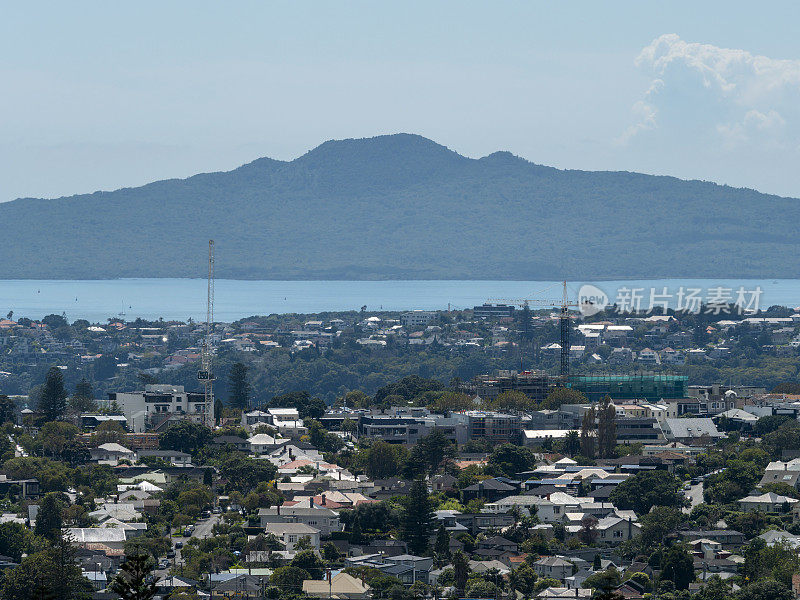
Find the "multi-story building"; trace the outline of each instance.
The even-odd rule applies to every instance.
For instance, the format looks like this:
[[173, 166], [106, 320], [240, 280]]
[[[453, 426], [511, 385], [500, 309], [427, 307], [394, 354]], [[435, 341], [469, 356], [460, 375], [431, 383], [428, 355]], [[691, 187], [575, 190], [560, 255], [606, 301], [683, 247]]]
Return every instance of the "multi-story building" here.
[[436, 312], [417, 310], [401, 314], [401, 322], [404, 328], [413, 328], [427, 326], [436, 316]]
[[180, 420], [188, 420], [210, 426], [213, 425], [213, 399], [206, 404], [204, 393], [198, 392], [186, 392], [183, 386], [159, 384], [148, 384], [143, 391], [129, 392], [112, 392], [108, 394], [108, 404], [117, 403], [127, 420], [129, 430], [135, 433], [139, 433], [159, 428], [169, 421]]
[[473, 309], [473, 316], [477, 318], [492, 318], [513, 317], [515, 312], [515, 307], [511, 305], [507, 305], [499, 304], [495, 305], [489, 304], [484, 304], [481, 306], [475, 306]]
[[416, 443], [419, 439], [428, 436], [435, 428], [440, 431], [451, 441], [457, 443], [465, 443], [469, 438], [466, 421], [458, 415], [447, 417], [439, 415], [424, 415], [404, 414], [398, 411], [393, 414], [363, 414], [358, 417], [358, 432], [360, 436], [378, 438], [389, 443], [412, 445]]
[[518, 415], [487, 411], [466, 411], [457, 415], [465, 421], [467, 428], [468, 439], [483, 439], [492, 444], [513, 443], [519, 443], [521, 438], [521, 420]]

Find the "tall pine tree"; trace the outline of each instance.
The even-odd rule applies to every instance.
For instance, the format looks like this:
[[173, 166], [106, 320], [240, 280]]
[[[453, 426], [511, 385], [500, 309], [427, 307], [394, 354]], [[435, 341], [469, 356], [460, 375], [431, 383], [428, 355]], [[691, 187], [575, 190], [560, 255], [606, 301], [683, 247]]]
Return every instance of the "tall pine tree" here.
[[247, 375], [247, 366], [240, 362], [236, 362], [232, 367], [229, 376], [229, 383], [230, 389], [229, 404], [234, 407], [245, 410], [249, 407], [250, 391], [250, 386]]
[[38, 535], [51, 539], [55, 539], [61, 536], [61, 528], [63, 523], [62, 516], [62, 501], [57, 493], [52, 492], [45, 495], [40, 504], [36, 519], [34, 531]]
[[66, 404], [67, 394], [64, 387], [63, 375], [61, 369], [54, 366], [49, 369], [47, 373], [46, 378], [39, 400], [39, 411], [43, 414], [45, 421], [54, 421], [59, 419], [63, 414], [66, 408]]
[[412, 554], [421, 555], [427, 551], [432, 530], [432, 525], [434, 516], [433, 509], [428, 493], [427, 484], [422, 478], [417, 478], [413, 483], [408, 495], [405, 499], [405, 514], [402, 525], [403, 537], [407, 541], [409, 550]]
[[593, 406], [583, 415], [580, 437], [580, 441], [581, 455], [587, 458], [594, 458], [595, 450], [595, 439], [594, 435], [595, 423], [595, 411]]
[[598, 414], [598, 450], [601, 457], [605, 458], [609, 458], [613, 457], [616, 445], [616, 423], [615, 425], [616, 411], [615, 407], [612, 403], [610, 396], [606, 395], [600, 403]]
[[445, 526], [443, 521], [439, 528], [435, 542], [434, 551], [438, 559], [448, 559], [450, 555], [449, 546], [450, 540], [450, 536]]
[[112, 592], [119, 594], [122, 600], [151, 600], [156, 594], [156, 581], [147, 582], [147, 578], [151, 571], [151, 560], [148, 554], [141, 553], [129, 556], [121, 566], [118, 574], [111, 583], [110, 588]]

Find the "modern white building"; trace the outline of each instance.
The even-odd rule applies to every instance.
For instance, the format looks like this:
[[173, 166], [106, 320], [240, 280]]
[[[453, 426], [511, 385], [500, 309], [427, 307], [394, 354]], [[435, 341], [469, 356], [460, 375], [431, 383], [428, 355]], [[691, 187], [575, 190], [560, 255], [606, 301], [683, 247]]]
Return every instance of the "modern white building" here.
[[188, 420], [210, 426], [213, 426], [213, 399], [207, 404], [203, 392], [186, 392], [183, 386], [159, 384], [148, 384], [143, 391], [109, 393], [108, 403], [116, 403], [121, 409], [127, 420], [129, 430], [134, 433], [140, 433], [162, 427], [167, 421]]
[[436, 313], [432, 311], [415, 310], [415, 311], [408, 312], [401, 315], [401, 322], [404, 328], [413, 328], [426, 326], [435, 318]]

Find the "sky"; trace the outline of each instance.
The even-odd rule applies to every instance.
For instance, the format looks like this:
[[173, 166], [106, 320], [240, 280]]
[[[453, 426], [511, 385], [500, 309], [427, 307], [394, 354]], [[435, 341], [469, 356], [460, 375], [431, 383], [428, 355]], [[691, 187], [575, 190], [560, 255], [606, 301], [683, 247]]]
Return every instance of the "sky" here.
[[535, 1], [271, 2], [142, 1], [16, 2], [4, 3], [0, 39], [0, 202], [20, 197], [54, 197], [134, 186], [156, 180], [229, 169], [263, 156], [290, 161], [327, 140], [406, 132], [420, 134], [472, 158], [505, 149], [536, 163], [571, 169], [636, 171], [712, 181], [800, 198], [800, 39], [800, 2], [659, 2]]

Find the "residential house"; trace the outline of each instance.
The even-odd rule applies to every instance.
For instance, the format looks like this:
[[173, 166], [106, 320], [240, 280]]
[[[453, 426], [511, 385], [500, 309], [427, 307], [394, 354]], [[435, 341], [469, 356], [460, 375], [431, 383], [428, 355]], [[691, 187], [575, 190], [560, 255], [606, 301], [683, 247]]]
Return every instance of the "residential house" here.
[[65, 529], [65, 535], [69, 537], [76, 546], [86, 548], [91, 546], [89, 545], [99, 544], [112, 549], [123, 550], [124, 545], [128, 538], [125, 530], [118, 528], [110, 527], [106, 528], [95, 527], [91, 528], [69, 528]]
[[769, 513], [781, 513], [788, 512], [792, 506], [800, 501], [790, 497], [769, 492], [764, 494], [756, 496], [748, 496], [737, 501], [740, 507], [743, 512], [755, 512], [757, 511]]
[[90, 450], [90, 456], [91, 460], [102, 464], [117, 465], [120, 460], [127, 460], [131, 462], [136, 462], [136, 453], [133, 451], [117, 443], [108, 442]]
[[339, 600], [367, 600], [370, 596], [370, 587], [361, 580], [350, 575], [344, 572], [339, 572], [329, 580], [325, 579], [321, 580], [304, 580], [302, 586], [302, 590], [305, 595], [314, 598], [335, 598]]
[[266, 534], [272, 534], [282, 541], [286, 550], [290, 552], [294, 551], [296, 546], [300, 539], [304, 538], [308, 538], [313, 549], [319, 550], [320, 544], [320, 529], [306, 525], [302, 523], [267, 523], [264, 528]]
[[787, 462], [776, 461], [769, 463], [759, 484], [761, 486], [771, 483], [783, 483], [800, 490], [800, 459], [794, 459]]
[[279, 506], [272, 508], [261, 508], [258, 512], [261, 527], [265, 527], [270, 523], [301, 523], [313, 528], [319, 529], [321, 536], [328, 536], [333, 532], [343, 531], [343, 525], [340, 521], [339, 514], [330, 509], [322, 508], [300, 508], [292, 506]]
[[705, 445], [725, 437], [725, 434], [719, 432], [716, 427], [711, 418], [693, 418], [666, 418], [664, 427], [662, 428], [665, 436], [668, 441], [679, 441], [686, 444]]
[[183, 452], [172, 450], [141, 450], [136, 453], [138, 461], [140, 461], [149, 457], [159, 458], [176, 467], [192, 467], [191, 455]]
[[573, 574], [574, 564], [558, 556], [550, 556], [541, 558], [533, 563], [533, 568], [541, 578], [551, 578], [563, 581]]

